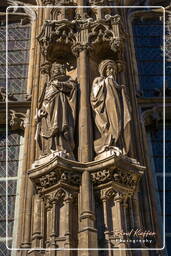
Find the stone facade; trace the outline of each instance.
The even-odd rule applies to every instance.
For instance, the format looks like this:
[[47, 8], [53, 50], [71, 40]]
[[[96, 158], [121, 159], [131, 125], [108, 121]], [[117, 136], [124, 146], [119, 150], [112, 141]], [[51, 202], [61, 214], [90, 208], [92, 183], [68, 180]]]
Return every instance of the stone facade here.
[[[160, 230], [152, 178], [145, 153], [145, 149], [141, 116], [138, 110], [141, 100], [137, 100], [135, 87], [136, 83], [133, 73], [133, 65], [135, 61], [135, 57], [131, 55], [131, 41], [129, 37], [129, 27], [126, 21], [129, 17], [129, 8], [111, 8], [113, 1], [69, 1], [41, 0], [36, 4], [43, 6], [39, 8], [34, 8], [25, 7], [24, 11], [30, 19], [32, 28], [26, 100], [22, 102], [18, 101], [10, 93], [6, 94], [4, 90], [0, 90], [0, 102], [1, 112], [5, 117], [5, 96], [9, 102], [9, 124], [13, 130], [24, 130], [24, 156], [22, 167], [17, 237], [15, 247], [20, 249], [14, 255], [51, 256], [140, 256], [164, 255], [164, 251], [157, 252], [148, 250], [150, 248], [162, 248], [162, 235]], [[153, 122], [153, 112], [151, 108], [145, 118], [145, 122]], [[21, 2], [17, 1], [15, 13], [20, 10]], [[132, 241], [138, 237], [139, 241], [135, 245]], [[146, 250], [128, 250], [131, 248], [141, 248]], [[122, 5], [119, 0], [115, 4]], [[80, 7], [86, 5], [90, 6], [87, 8]], [[127, 4], [131, 6], [130, 0]]]

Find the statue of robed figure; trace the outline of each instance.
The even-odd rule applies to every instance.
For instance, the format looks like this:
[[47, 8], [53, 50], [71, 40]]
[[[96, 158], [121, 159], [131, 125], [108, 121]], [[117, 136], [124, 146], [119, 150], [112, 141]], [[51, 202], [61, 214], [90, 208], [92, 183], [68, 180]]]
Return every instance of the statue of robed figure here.
[[37, 124], [36, 139], [39, 145], [43, 155], [47, 155], [53, 152], [57, 153], [58, 155], [72, 159], [74, 159], [73, 151], [75, 146], [74, 141], [74, 135], [76, 112], [76, 93], [77, 95], [76, 83], [70, 76], [66, 75], [66, 70], [64, 65], [57, 63], [53, 63], [50, 76], [50, 81], [46, 85], [44, 90], [40, 101], [41, 105], [37, 112]]
[[116, 81], [116, 76], [118, 72], [118, 67], [116, 62], [112, 60], [105, 60], [100, 63], [99, 68], [100, 77], [95, 78], [93, 82], [91, 94], [91, 106], [92, 106], [95, 123], [99, 134], [98, 135], [94, 142], [94, 149], [96, 154], [98, 155], [104, 152], [110, 151], [117, 152], [121, 154], [126, 154], [129, 152], [130, 144], [130, 123], [131, 119], [130, 106], [128, 98], [126, 92], [126, 87], [123, 85], [119, 85]]

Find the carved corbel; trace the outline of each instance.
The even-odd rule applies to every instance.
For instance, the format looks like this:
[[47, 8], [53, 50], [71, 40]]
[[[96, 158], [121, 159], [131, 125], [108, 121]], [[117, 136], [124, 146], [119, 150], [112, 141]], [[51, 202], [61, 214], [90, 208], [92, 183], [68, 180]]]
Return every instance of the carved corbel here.
[[24, 130], [28, 122], [28, 118], [26, 114], [19, 112], [16, 111], [11, 109], [9, 113], [9, 125], [11, 126], [12, 130], [17, 130], [19, 129]]
[[17, 101], [17, 98], [15, 98], [14, 94], [10, 93], [7, 94], [6, 89], [4, 87], [0, 87], [0, 102], [6, 102], [7, 99], [8, 102], [11, 101], [9, 102], [13, 101]]

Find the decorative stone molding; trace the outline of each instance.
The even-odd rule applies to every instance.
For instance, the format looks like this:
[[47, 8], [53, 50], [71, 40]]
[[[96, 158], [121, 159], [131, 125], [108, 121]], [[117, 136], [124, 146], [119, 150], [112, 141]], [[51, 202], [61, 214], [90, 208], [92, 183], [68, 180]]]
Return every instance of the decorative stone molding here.
[[78, 173], [71, 172], [67, 171], [62, 171], [61, 169], [58, 169], [54, 170], [45, 175], [42, 176], [36, 180], [36, 184], [38, 191], [42, 193], [45, 190], [61, 182], [64, 183], [68, 184], [72, 186], [79, 186], [80, 184], [81, 179], [81, 175]]

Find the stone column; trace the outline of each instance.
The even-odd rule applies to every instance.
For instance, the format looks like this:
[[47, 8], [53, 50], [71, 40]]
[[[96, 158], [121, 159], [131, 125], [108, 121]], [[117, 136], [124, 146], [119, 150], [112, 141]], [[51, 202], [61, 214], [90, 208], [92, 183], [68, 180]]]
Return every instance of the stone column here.
[[82, 6], [86, 6], [87, 5], [87, 1], [85, 0], [78, 0], [78, 7], [79, 5], [78, 11], [78, 15], [79, 13], [81, 17], [84, 18], [85, 8], [82, 8]]
[[41, 248], [41, 242], [40, 240], [42, 239], [41, 228], [41, 198], [40, 199], [39, 195], [35, 195], [34, 198], [34, 210], [33, 223], [32, 240], [32, 248]]
[[[81, 227], [79, 234], [79, 248], [85, 248], [85, 249], [85, 251], [79, 251], [79, 256], [91, 256], [92, 252], [87, 250], [86, 249], [87, 248], [96, 248], [98, 247], [97, 242], [97, 231], [94, 227], [94, 223], [95, 219], [94, 213], [92, 211], [92, 193], [90, 181], [90, 175], [88, 171], [84, 171], [82, 175], [82, 179], [81, 194], [82, 204], [80, 217]], [[94, 255], [98, 255], [98, 251], [93, 251], [93, 256]]]
[[50, 20], [50, 14], [51, 10], [50, 6], [52, 5], [51, 0], [42, 0], [42, 5], [45, 5], [45, 8], [43, 8], [44, 10], [44, 20]]
[[84, 48], [82, 50], [82, 46], [80, 46], [79, 53], [79, 60], [78, 65], [79, 63], [79, 72], [80, 92], [80, 100], [79, 121], [79, 142], [78, 155], [79, 161], [84, 162], [88, 162], [92, 160], [92, 132], [90, 102], [90, 96], [89, 73], [88, 66], [89, 68], [88, 55], [88, 49]]
[[111, 246], [109, 235], [108, 224], [107, 209], [107, 198], [105, 197], [102, 198], [103, 208], [104, 218], [105, 232], [104, 231], [106, 242], [106, 247], [109, 248], [109, 256], [111, 256], [111, 250], [110, 252]]
[[[65, 231], [66, 241], [64, 246], [65, 248], [69, 248], [73, 247], [71, 245], [71, 239], [70, 241], [71, 237], [71, 201], [72, 199], [68, 197], [68, 198], [65, 199]], [[70, 254], [68, 253], [67, 255], [69, 256]], [[70, 252], [69, 250], [68, 252]]]
[[[115, 209], [116, 219], [118, 221], [115, 221], [114, 226], [115, 230], [120, 231], [125, 231], [124, 219], [123, 208], [123, 195], [122, 195], [119, 193], [118, 192], [114, 198]], [[116, 256], [126, 256], [126, 251], [124, 250], [120, 251], [116, 251]], [[126, 244], [124, 242], [120, 242], [118, 247], [121, 248], [127, 248]], [[124, 237], [123, 236], [119, 237], [124, 240]]]
[[[65, 230], [66, 242], [65, 240], [64, 248], [72, 248], [71, 239], [71, 204], [72, 198], [69, 197], [65, 199]], [[65, 250], [64, 253], [65, 256], [71, 256], [72, 254], [72, 250]]]
[[52, 208], [50, 207], [48, 207], [46, 213], [47, 213], [46, 218], [47, 218], [46, 233], [46, 248], [49, 248], [50, 246], [50, 238], [52, 227]]
[[[28, 151], [27, 158], [27, 167], [26, 171], [28, 170], [35, 159], [35, 134], [36, 126], [34, 118], [36, 110], [38, 99], [38, 94], [39, 74], [40, 54], [40, 48], [36, 42], [37, 51], [36, 52], [35, 69], [33, 82], [34, 84], [32, 88], [34, 89], [32, 95], [32, 102], [31, 109], [30, 113], [31, 125], [29, 133]], [[31, 227], [32, 207], [33, 186], [33, 185], [31, 180], [27, 177], [25, 184], [24, 191], [25, 198], [24, 199], [24, 203], [23, 212], [24, 220], [22, 224], [23, 236], [21, 247], [24, 248], [30, 248], [31, 246]], [[40, 18], [37, 22], [37, 31], [39, 31], [41, 24], [41, 20]], [[38, 14], [41, 18], [42, 10], [42, 9], [38, 9]], [[24, 256], [24, 252], [23, 250], [23, 254]], [[29, 150], [32, 149], [31, 151]]]
[[55, 256], [56, 254], [55, 250], [54, 249], [56, 249], [56, 241], [55, 243], [56, 231], [55, 223], [56, 213], [56, 200], [53, 200], [52, 204], [51, 215], [51, 223], [47, 222], [47, 225], [51, 225], [51, 229], [50, 233], [51, 231], [50, 240], [50, 248], [51, 248], [54, 250], [51, 250], [50, 255], [51, 256]]

